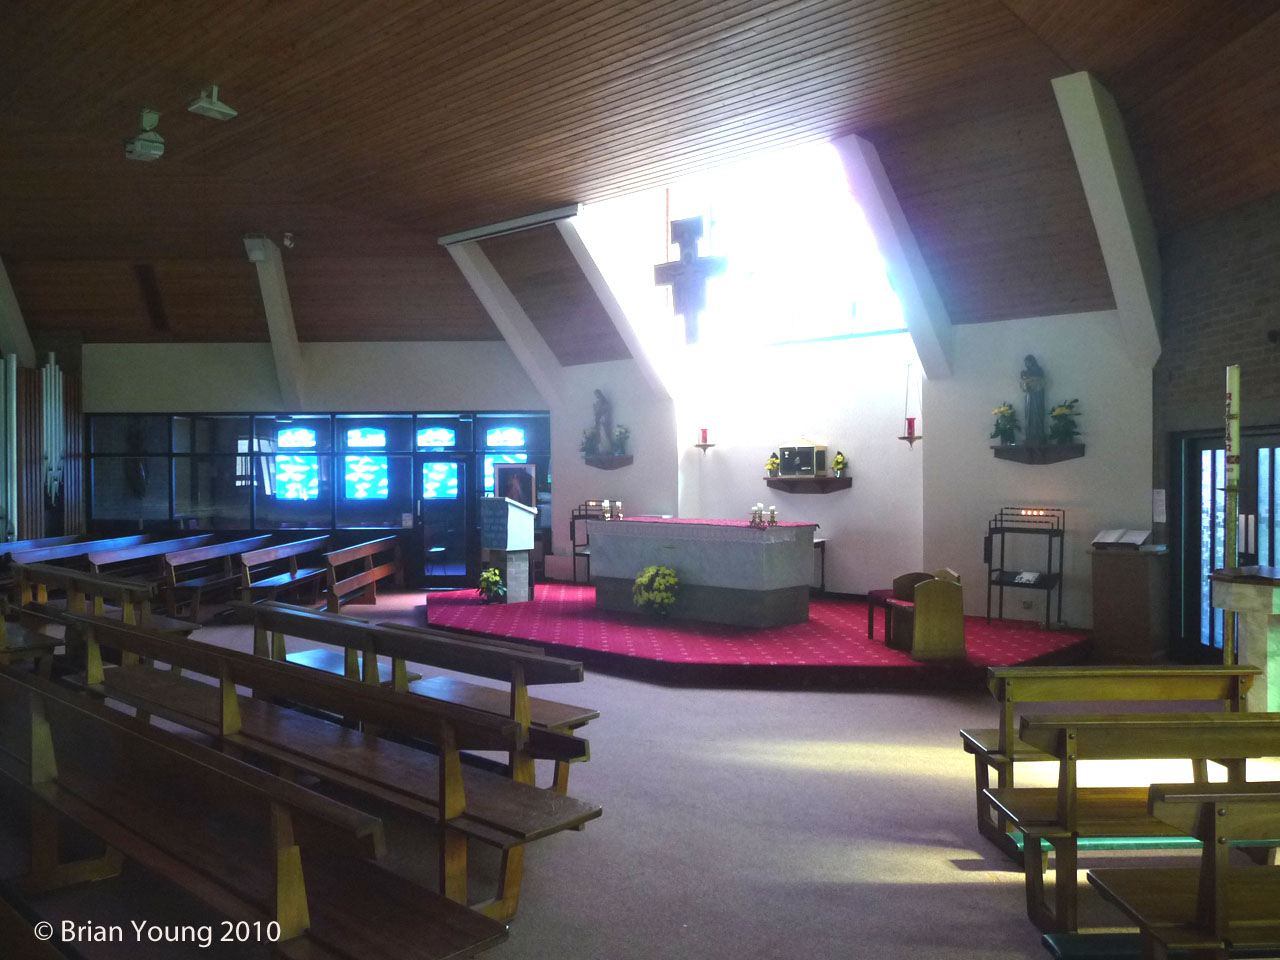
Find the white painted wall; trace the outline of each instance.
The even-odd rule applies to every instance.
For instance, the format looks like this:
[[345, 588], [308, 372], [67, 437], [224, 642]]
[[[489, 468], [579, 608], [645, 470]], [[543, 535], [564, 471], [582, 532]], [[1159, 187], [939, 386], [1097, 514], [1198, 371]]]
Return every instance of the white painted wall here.
[[[504, 342], [477, 341], [473, 342], [355, 342], [302, 344], [308, 410], [322, 411], [381, 412], [429, 410], [535, 410], [547, 407]], [[157, 344], [85, 344], [82, 361], [86, 413], [116, 412], [285, 411], [278, 387], [269, 343]]]
[[[1067, 524], [1063, 618], [1074, 628], [1092, 625], [1090, 558], [1086, 552], [1094, 534], [1102, 528], [1147, 528], [1151, 526], [1152, 399], [1150, 370], [1133, 366], [1119, 340], [1114, 310], [1094, 313], [963, 325], [954, 329], [953, 377], [925, 383], [923, 397], [924, 442], [923, 530], [925, 570], [948, 565], [961, 573], [967, 614], [984, 614], [986, 569], [981, 557], [987, 522], [1001, 506], [1049, 506], [1065, 508]], [[1034, 466], [996, 460], [990, 448], [991, 411], [1005, 399], [1023, 407], [1017, 379], [1026, 354], [1034, 354], [1048, 375], [1046, 405], [1079, 397], [1085, 457], [1058, 464]], [[1043, 592], [1006, 590], [1005, 617], [1043, 620]], [[1028, 545], [1010, 561], [1027, 569], [1044, 569], [1044, 539], [1024, 538]], [[1024, 598], [1035, 602], [1030, 612], [1020, 608]]]
[[[634, 359], [560, 368], [559, 399], [551, 409], [552, 441], [553, 542], [558, 559], [548, 560], [548, 575], [567, 580], [572, 574], [568, 536], [572, 508], [589, 499], [623, 500], [625, 515], [677, 513], [677, 464], [674, 408], [671, 399], [657, 396]], [[630, 450], [635, 459], [632, 465], [608, 472], [587, 465], [579, 449], [583, 431], [593, 426], [594, 391], [598, 388], [612, 403], [614, 424], [631, 428]]]
[[[680, 515], [747, 519], [752, 504], [777, 505], [779, 519], [820, 523], [818, 536], [828, 538], [826, 575], [828, 591], [858, 593], [888, 585], [895, 575], [920, 567], [923, 550], [922, 512], [923, 462], [919, 445], [913, 451], [901, 440], [906, 365], [917, 360], [908, 336], [898, 335], [775, 347], [736, 359], [714, 371], [687, 375], [679, 400]], [[830, 457], [841, 449], [852, 462], [853, 488], [824, 495], [791, 494], [766, 487], [764, 477], [767, 454], [801, 439], [828, 444]], [[716, 445], [704, 454], [692, 445], [705, 425]]]

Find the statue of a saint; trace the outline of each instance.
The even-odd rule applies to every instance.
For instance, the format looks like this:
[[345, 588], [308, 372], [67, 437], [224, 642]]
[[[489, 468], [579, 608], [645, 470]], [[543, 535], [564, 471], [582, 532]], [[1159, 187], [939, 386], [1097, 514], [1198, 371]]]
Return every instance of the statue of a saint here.
[[613, 425], [611, 404], [599, 388], [594, 391], [595, 398], [593, 403], [594, 429], [598, 439], [598, 449], [601, 454], [607, 454], [612, 451], [614, 429]]
[[1026, 396], [1024, 425], [1025, 433], [1025, 442], [1029, 445], [1042, 445], [1046, 442], [1045, 425], [1046, 412], [1044, 394], [1046, 380], [1044, 371], [1039, 365], [1033, 355], [1026, 355], [1025, 360], [1025, 368], [1020, 375], [1020, 388]]

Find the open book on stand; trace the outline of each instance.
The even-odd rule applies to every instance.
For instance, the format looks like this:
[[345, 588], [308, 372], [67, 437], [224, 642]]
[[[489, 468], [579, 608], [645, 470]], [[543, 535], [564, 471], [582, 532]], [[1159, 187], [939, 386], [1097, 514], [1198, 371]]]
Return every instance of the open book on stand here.
[[1147, 542], [1151, 535], [1152, 530], [1134, 530], [1113, 529], [1100, 531], [1092, 541], [1092, 546], [1099, 549], [1109, 548], [1136, 549]]

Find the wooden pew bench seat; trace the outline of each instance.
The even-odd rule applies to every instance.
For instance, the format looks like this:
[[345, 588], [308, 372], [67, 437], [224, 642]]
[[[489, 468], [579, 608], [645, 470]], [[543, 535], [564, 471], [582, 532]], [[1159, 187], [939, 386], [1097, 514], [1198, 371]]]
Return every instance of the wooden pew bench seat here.
[[[346, 676], [350, 667], [346, 653], [332, 648], [317, 647], [312, 649], [297, 651], [286, 655], [286, 662], [297, 664], [338, 676]], [[394, 682], [393, 665], [379, 661], [377, 666], [380, 685], [390, 685]], [[356, 678], [363, 677], [363, 654], [355, 650], [354, 655], [355, 661], [354, 666]], [[410, 680], [420, 679], [421, 674], [412, 673], [408, 674]]]
[[[413, 681], [408, 685], [409, 692], [492, 713], [505, 713], [508, 708], [510, 696], [508, 691], [476, 684], [450, 677], [437, 676]], [[567, 731], [579, 728], [601, 715], [598, 710], [530, 696], [529, 701], [531, 724], [551, 730]]]
[[325, 568], [319, 567], [312, 568], [306, 567], [295, 572], [290, 571], [254, 581], [249, 589], [255, 593], [268, 593], [273, 594], [281, 590], [311, 582], [325, 575]]
[[[1181, 944], [1199, 940], [1209, 949], [1217, 942], [1197, 933], [1195, 926], [1200, 870], [1194, 867], [1169, 867], [1138, 870], [1122, 868], [1094, 869], [1089, 872], [1089, 882], [1133, 919], [1140, 917], [1145, 925], [1162, 928], [1162, 935]], [[1277, 954], [1276, 944], [1280, 943], [1280, 867], [1253, 866], [1234, 870], [1226, 882], [1232, 917], [1227, 939], [1237, 947], [1271, 947], [1271, 957]]]
[[[6, 672], [0, 680], [1, 707], [13, 738], [16, 714], [41, 700], [40, 720], [51, 729], [49, 756], [24, 762], [10, 752], [0, 753], [0, 771], [34, 794], [32, 836], [40, 839], [25, 885], [32, 893], [119, 873], [121, 855], [193, 894], [233, 921], [279, 921], [286, 932], [272, 952], [297, 960], [338, 960], [355, 957], [384, 960], [446, 960], [471, 954], [506, 939], [504, 927], [374, 863], [385, 852], [383, 823], [376, 817], [65, 690], [50, 682]], [[64, 863], [57, 859], [57, 837], [45, 811], [59, 813], [99, 837], [108, 847], [101, 860]]]
[[[436, 818], [440, 764], [435, 754], [383, 738], [374, 737], [317, 716], [240, 696], [241, 733], [223, 738], [235, 747], [270, 758], [340, 784], [363, 790], [373, 786], [378, 797], [412, 812]], [[600, 806], [525, 784], [464, 764], [462, 773], [467, 801], [465, 814], [451, 823], [461, 831], [491, 845], [507, 848], [577, 826], [601, 815]], [[221, 703], [218, 687], [192, 678], [174, 676], [171, 671], [139, 665], [104, 669], [103, 694], [213, 736], [218, 734]]]
[[[198, 623], [151, 613], [144, 624], [145, 628], [157, 632], [187, 637], [201, 626]], [[122, 619], [122, 608], [109, 604], [103, 604], [99, 614], [112, 619]], [[67, 612], [68, 606], [66, 598], [57, 598], [46, 601], [45, 605], [57, 612]]]
[[[1044, 934], [1041, 943], [1054, 960], [1143, 960], [1141, 935], [1134, 933], [1087, 933], [1074, 932]], [[1277, 951], [1264, 948], [1251, 949], [1243, 948], [1229, 951], [1230, 960], [1274, 960]], [[1174, 950], [1169, 953], [1170, 960], [1194, 960], [1190, 951]]]

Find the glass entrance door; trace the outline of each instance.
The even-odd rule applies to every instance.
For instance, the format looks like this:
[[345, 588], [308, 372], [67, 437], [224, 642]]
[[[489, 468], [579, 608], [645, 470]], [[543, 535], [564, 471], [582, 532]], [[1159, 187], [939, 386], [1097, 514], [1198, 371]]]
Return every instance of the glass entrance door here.
[[461, 458], [439, 458], [419, 456], [416, 471], [417, 491], [415, 543], [420, 544], [419, 562], [427, 586], [461, 586], [468, 583], [467, 516], [467, 461]]
[[[1225, 452], [1221, 438], [1188, 440], [1186, 446], [1182, 561], [1183, 615], [1186, 635], [1205, 651], [1222, 649], [1223, 611], [1212, 608], [1209, 574], [1225, 564], [1226, 497], [1225, 492]], [[1239, 565], [1277, 565], [1280, 561], [1280, 485], [1276, 482], [1280, 467], [1280, 433], [1271, 431], [1241, 436], [1237, 547]]]

